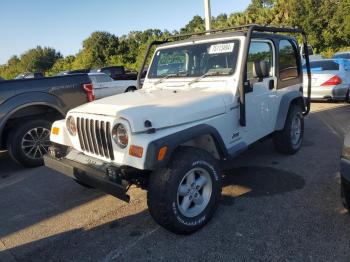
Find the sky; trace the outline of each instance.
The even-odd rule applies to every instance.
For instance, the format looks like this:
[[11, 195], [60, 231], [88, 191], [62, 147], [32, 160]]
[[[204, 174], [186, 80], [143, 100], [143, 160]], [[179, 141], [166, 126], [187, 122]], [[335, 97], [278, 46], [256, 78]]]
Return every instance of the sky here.
[[[203, 0], [84, 0], [1, 0], [0, 9], [0, 64], [4, 64], [12, 55], [20, 55], [30, 48], [34, 48], [38, 45], [53, 47], [65, 56], [77, 53], [82, 46], [82, 41], [95, 31], [106, 31], [120, 36], [131, 31], [157, 28], [163, 30], [178, 30], [189, 22], [195, 14], [204, 17], [204, 9]], [[211, 7], [213, 16], [223, 13], [231, 13], [244, 10], [249, 4], [251, 0], [211, 0]]]

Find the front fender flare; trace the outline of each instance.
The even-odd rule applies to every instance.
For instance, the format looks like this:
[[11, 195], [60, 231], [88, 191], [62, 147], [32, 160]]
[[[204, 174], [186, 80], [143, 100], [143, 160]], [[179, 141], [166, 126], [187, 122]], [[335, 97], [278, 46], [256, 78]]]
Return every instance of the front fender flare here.
[[[148, 146], [145, 161], [145, 169], [150, 170], [161, 168], [166, 166], [174, 150], [180, 145], [190, 140], [203, 135], [211, 135], [213, 138], [219, 153], [220, 157], [224, 158], [228, 158], [229, 154], [223, 141], [218, 131], [213, 127], [209, 125], [205, 124], [201, 124], [196, 126], [183, 130], [162, 138], [156, 140], [151, 142]], [[161, 161], [157, 160], [158, 153], [160, 148], [165, 146], [169, 147], [168, 148], [165, 158]]]

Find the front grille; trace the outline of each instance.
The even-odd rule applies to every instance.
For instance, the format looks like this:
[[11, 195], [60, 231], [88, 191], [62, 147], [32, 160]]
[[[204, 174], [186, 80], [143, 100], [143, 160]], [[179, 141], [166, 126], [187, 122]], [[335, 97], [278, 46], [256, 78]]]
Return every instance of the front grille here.
[[77, 117], [77, 127], [79, 140], [81, 147], [83, 151], [114, 160], [114, 156], [113, 152], [111, 134], [111, 124], [106, 121], [102, 121]]

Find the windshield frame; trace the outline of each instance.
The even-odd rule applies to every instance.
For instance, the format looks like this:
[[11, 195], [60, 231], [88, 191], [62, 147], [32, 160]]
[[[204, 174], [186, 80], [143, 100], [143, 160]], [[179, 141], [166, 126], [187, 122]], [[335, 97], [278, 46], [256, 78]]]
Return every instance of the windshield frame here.
[[[152, 59], [148, 67], [149, 69], [147, 73], [147, 79], [156, 81], [163, 78], [168, 75], [156, 76], [151, 76], [150, 74], [151, 70], [150, 70], [152, 66], [156, 59], [156, 55], [158, 51], [174, 49], [191, 46], [206, 44], [214, 44], [227, 43], [231, 41], [235, 41], [235, 46], [232, 52], [236, 52], [236, 56], [234, 60], [234, 67], [231, 73], [225, 74], [219, 74], [207, 77], [228, 77], [234, 75], [237, 71], [239, 60], [242, 42], [241, 38], [237, 37], [226, 37], [222, 38], [215, 38], [208, 40], [191, 41], [184, 43], [179, 44], [173, 43], [158, 47], [154, 52]], [[187, 78], [187, 79], [200, 77], [207, 73], [197, 75], [181, 75], [167, 78], [164, 80], [173, 79], [178, 79]]]

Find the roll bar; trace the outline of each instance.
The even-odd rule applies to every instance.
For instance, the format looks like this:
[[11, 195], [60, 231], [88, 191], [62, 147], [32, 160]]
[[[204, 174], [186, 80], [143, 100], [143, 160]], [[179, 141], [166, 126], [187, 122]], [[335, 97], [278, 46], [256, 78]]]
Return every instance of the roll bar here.
[[[141, 76], [147, 62], [148, 58], [153, 46], [162, 44], [174, 41], [188, 38], [192, 36], [197, 36], [209, 34], [213, 34], [223, 32], [237, 32], [241, 31], [246, 32], [247, 36], [247, 40], [244, 47], [243, 58], [243, 64], [247, 64], [248, 55], [252, 36], [253, 32], [281, 33], [286, 33], [301, 34], [302, 36], [305, 53], [306, 66], [308, 79], [308, 86], [306, 102], [306, 110], [303, 115], [307, 115], [310, 111], [311, 107], [310, 99], [311, 95], [311, 73], [308, 49], [307, 35], [306, 35], [305, 31], [299, 28], [285, 27], [279, 27], [263, 26], [255, 24], [247, 24], [249, 25], [244, 25], [232, 27], [221, 29], [209, 30], [201, 32], [196, 33], [182, 34], [178, 35], [170, 36], [160, 41], [152, 41], [148, 47], [138, 74], [137, 81], [137, 87], [141, 89]], [[246, 90], [249, 90], [249, 82], [247, 78], [247, 67], [242, 67], [240, 72], [241, 76], [239, 82], [239, 91], [240, 113], [240, 119], [239, 121], [241, 126], [246, 126], [246, 102], [245, 98]]]

